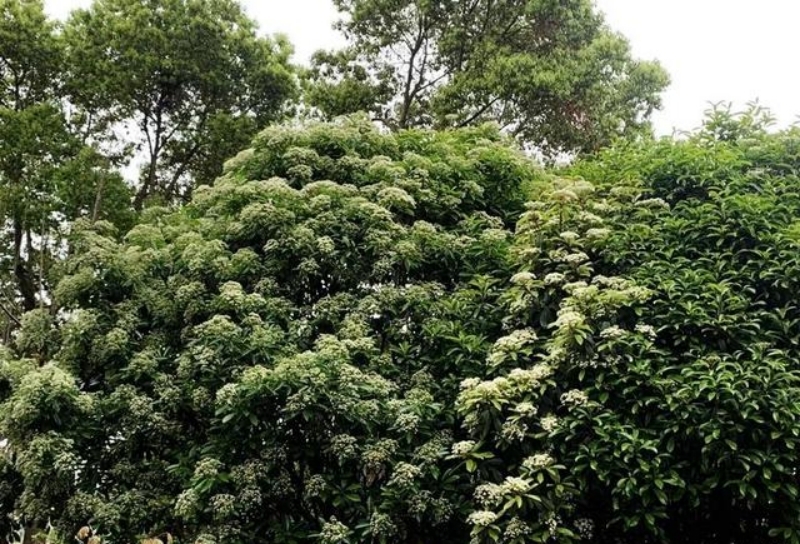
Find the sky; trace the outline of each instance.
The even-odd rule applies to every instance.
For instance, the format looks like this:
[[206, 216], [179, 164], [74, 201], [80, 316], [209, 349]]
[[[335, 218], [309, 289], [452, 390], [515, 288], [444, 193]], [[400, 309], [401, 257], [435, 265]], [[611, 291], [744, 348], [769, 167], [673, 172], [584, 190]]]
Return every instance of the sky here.
[[[608, 25], [628, 38], [636, 57], [660, 61], [670, 74], [672, 83], [663, 96], [664, 108], [653, 116], [657, 134], [670, 134], [674, 130], [690, 130], [700, 124], [703, 114], [711, 102], [732, 101], [735, 108], [743, 108], [747, 102], [755, 100], [772, 110], [781, 125], [791, 124], [800, 117], [800, 72], [797, 68], [797, 55], [800, 50], [800, 33], [796, 29], [800, 16], [800, 0], [625, 0], [596, 0], [596, 5], [605, 14]], [[286, 33], [295, 47], [295, 61], [306, 62], [315, 50], [335, 47], [342, 44], [342, 38], [330, 27], [338, 16], [330, 0], [241, 0], [250, 16], [257, 20], [263, 33]], [[74, 8], [87, 6], [91, 0], [44, 0], [51, 15], [63, 18]]]

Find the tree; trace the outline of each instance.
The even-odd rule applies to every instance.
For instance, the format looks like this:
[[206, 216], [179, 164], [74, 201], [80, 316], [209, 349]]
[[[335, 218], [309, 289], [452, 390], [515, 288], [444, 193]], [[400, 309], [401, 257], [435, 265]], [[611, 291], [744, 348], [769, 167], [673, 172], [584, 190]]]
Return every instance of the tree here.
[[[513, 329], [524, 330], [550, 323], [552, 335], [529, 341], [522, 352], [535, 361], [539, 379], [524, 384], [513, 376], [521, 373], [502, 351], [488, 380], [471, 382], [458, 399], [459, 409], [479, 444], [472, 451], [492, 457], [475, 470], [489, 474], [502, 467], [476, 494], [473, 535], [481, 542], [510, 531], [525, 536], [512, 542], [545, 541], [551, 533], [568, 542], [580, 536], [599, 542], [795, 542], [800, 536], [796, 450], [800, 443], [800, 368], [797, 364], [800, 316], [794, 296], [798, 280], [797, 239], [800, 198], [797, 188], [797, 129], [769, 135], [762, 110], [752, 109], [739, 116], [723, 108], [712, 112], [702, 131], [683, 141], [664, 140], [622, 145], [574, 166], [568, 173], [594, 180], [594, 185], [576, 178], [556, 183], [546, 201], [520, 218], [517, 239], [522, 268], [506, 297]], [[516, 482], [522, 491], [512, 494], [507, 482]], [[546, 520], [544, 527], [529, 520]]]
[[3, 246], [0, 277], [0, 305], [3, 338], [7, 340], [10, 331], [18, 326], [20, 314], [46, 304], [50, 267], [63, 250], [61, 246], [67, 221], [81, 217], [112, 220], [124, 228], [130, 227], [128, 192], [121, 178], [110, 171], [110, 165], [93, 149], [84, 144], [74, 131], [64, 111], [62, 89], [63, 49], [54, 24], [46, 18], [40, 0], [3, 0], [0, 5], [0, 141], [4, 142], [0, 150], [0, 242]]
[[489, 127], [437, 134], [426, 130], [383, 135], [363, 119], [303, 128], [274, 127], [258, 135], [250, 149], [228, 163], [225, 174], [211, 187], [198, 187], [189, 206], [175, 212], [152, 207], [122, 241], [110, 236], [104, 223], [76, 223], [71, 240], [73, 251], [54, 296], [68, 316], [62, 326], [37, 314], [26, 320], [16, 343], [17, 354], [43, 363], [25, 365], [9, 355], [0, 365], [0, 433], [20, 460], [17, 466], [24, 487], [15, 506], [27, 519], [50, 520], [67, 536], [89, 522], [117, 542], [168, 531], [186, 543], [206, 533], [223, 542], [293, 542], [320, 533], [330, 541], [344, 530], [359, 539], [462, 542], [468, 536], [459, 515], [469, 494], [469, 476], [440, 468], [459, 429], [452, 403], [462, 371], [481, 368], [488, 337], [499, 335], [502, 320], [491, 309], [500, 287], [488, 276], [505, 268], [508, 230], [522, 209], [525, 187], [539, 176], [538, 170]]
[[167, 531], [183, 542], [464, 543], [531, 543], [794, 542], [800, 534], [796, 451], [800, 446], [800, 315], [795, 300], [800, 281], [799, 130], [768, 133], [758, 110], [737, 117], [724, 109], [713, 114], [702, 131], [683, 140], [627, 142], [553, 174], [541, 172], [492, 126], [443, 131], [380, 132], [366, 119], [342, 119], [334, 124], [269, 128], [231, 161], [213, 187], [201, 187], [184, 209], [149, 208], [122, 240], [110, 233], [106, 222], [79, 221], [73, 230], [72, 253], [54, 295], [64, 311], [58, 319], [39, 310], [27, 314], [11, 351], [0, 353], [0, 432], [14, 461], [0, 466], [8, 485], [0, 488], [0, 501], [28, 520], [49, 520], [67, 536], [88, 523], [114, 543]]
[[64, 31], [69, 65], [68, 89], [71, 101], [82, 108], [87, 122], [102, 131], [121, 126], [130, 135], [126, 139], [147, 156], [135, 198], [135, 205], [139, 210], [149, 197], [168, 204], [188, 195], [194, 185], [211, 183], [221, 171], [222, 162], [246, 145], [256, 131], [284, 114], [286, 101], [295, 94], [295, 79], [289, 61], [291, 48], [284, 38], [269, 39], [257, 37], [255, 24], [234, 0], [149, 0], [145, 2], [122, 0], [97, 0], [88, 10], [76, 10], [71, 16]]
[[659, 94], [669, 81], [659, 64], [635, 60], [625, 39], [609, 30], [589, 0], [471, 0], [466, 2], [449, 0], [336, 0], [335, 4], [345, 17], [338, 25], [350, 42], [346, 49], [337, 53], [317, 53], [308, 77], [306, 101], [328, 118], [362, 109], [392, 128], [399, 129], [416, 126], [453, 127], [494, 121], [525, 142], [549, 153], [594, 151], [620, 135], [630, 136], [648, 132], [650, 115], [660, 104]]

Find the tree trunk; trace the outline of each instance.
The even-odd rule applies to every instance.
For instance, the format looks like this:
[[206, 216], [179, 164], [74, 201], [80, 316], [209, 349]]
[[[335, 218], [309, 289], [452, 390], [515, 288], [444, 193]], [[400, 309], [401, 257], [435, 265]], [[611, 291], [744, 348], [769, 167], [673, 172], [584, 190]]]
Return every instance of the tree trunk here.
[[[14, 236], [14, 273], [17, 284], [22, 300], [22, 305], [25, 312], [30, 311], [36, 308], [36, 288], [26, 258], [22, 256], [24, 230], [21, 218], [15, 217], [13, 226]], [[30, 252], [30, 246], [26, 249]]]

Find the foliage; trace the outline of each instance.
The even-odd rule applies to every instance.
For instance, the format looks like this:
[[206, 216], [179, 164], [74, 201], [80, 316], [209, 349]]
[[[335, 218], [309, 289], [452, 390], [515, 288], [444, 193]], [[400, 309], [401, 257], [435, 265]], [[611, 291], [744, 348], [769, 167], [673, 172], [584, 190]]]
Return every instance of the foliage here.
[[89, 9], [73, 11], [64, 31], [69, 67], [67, 82], [70, 99], [81, 108], [88, 127], [108, 138], [119, 124], [134, 134], [130, 142], [148, 158], [142, 172], [135, 202], [138, 208], [150, 197], [167, 204], [190, 192], [194, 184], [208, 184], [220, 174], [222, 162], [245, 146], [257, 130], [282, 116], [285, 102], [296, 92], [293, 70], [289, 64], [291, 46], [282, 38], [271, 39], [257, 36], [255, 23], [245, 15], [240, 5], [234, 0], [149, 0], [141, 3], [124, 0], [96, 0]]
[[660, 104], [659, 94], [669, 82], [659, 64], [633, 59], [627, 41], [607, 28], [590, 0], [553, 1], [433, 0], [335, 0], [343, 18], [338, 25], [348, 40], [348, 47], [338, 52], [320, 52], [315, 56], [308, 80], [305, 100], [327, 117], [363, 110], [392, 128], [420, 126], [453, 127], [495, 121], [525, 142], [549, 153], [595, 150], [620, 135], [631, 136], [648, 132], [648, 117]]
[[[28, 518], [51, 521], [67, 534], [90, 522], [118, 541], [168, 530], [185, 541], [205, 534], [226, 542], [298, 542], [315, 533], [332, 542], [345, 533], [352, 540], [432, 539], [443, 533], [454, 543], [467, 538], [463, 517], [471, 490], [470, 477], [445, 457], [460, 430], [453, 403], [463, 371], [480, 372], [490, 339], [500, 333], [502, 317], [494, 307], [502, 286], [491, 275], [505, 276], [511, 224], [522, 209], [524, 189], [539, 172], [490, 127], [443, 133], [419, 131], [383, 136], [363, 120], [300, 129], [274, 128], [260, 134], [249, 149], [230, 161], [213, 188], [198, 188], [190, 205], [174, 214], [155, 207], [118, 243], [103, 223], [75, 225], [66, 275], [54, 293], [65, 314], [59, 324], [33, 317], [26, 319], [17, 343], [18, 354], [53, 362], [12, 373], [3, 398], [1, 434], [8, 437], [25, 487], [16, 508]], [[7, 362], [9, 376], [20, 363]]]
[[56, 293], [66, 315], [29, 314], [13, 349], [0, 363], [0, 434], [8, 438], [17, 512], [69, 534], [89, 523], [116, 541], [168, 531], [182, 542], [508, 542], [797, 542], [800, 538], [796, 452], [800, 438], [800, 316], [794, 300], [800, 276], [798, 162], [800, 131], [766, 132], [767, 116], [755, 109], [738, 116], [723, 109], [712, 112], [703, 130], [687, 138], [622, 144], [551, 176], [539, 171], [492, 128], [382, 133], [360, 118], [299, 128], [274, 127], [260, 134], [248, 149], [229, 161], [216, 185], [197, 190], [190, 205], [176, 212], [154, 208], [119, 242], [105, 223], [82, 223], [74, 228], [73, 252]]
[[112, 172], [108, 161], [76, 134], [69, 123], [62, 100], [61, 75], [64, 60], [63, 49], [54, 24], [45, 17], [41, 0], [2, 0], [0, 5], [0, 140], [4, 143], [0, 149], [0, 260], [0, 324], [2, 338], [8, 340], [10, 331], [18, 325], [20, 313], [45, 303], [51, 265], [61, 255], [66, 220], [81, 218], [110, 220], [125, 229], [131, 225], [132, 217], [128, 206], [129, 192], [120, 176]]

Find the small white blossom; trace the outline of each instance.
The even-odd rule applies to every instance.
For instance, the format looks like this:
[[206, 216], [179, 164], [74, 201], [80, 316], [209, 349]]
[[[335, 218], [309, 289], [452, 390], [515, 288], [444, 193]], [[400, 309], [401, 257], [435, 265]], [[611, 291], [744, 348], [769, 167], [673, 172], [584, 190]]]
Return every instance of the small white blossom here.
[[661, 198], [650, 198], [636, 201], [635, 204], [640, 207], [653, 208], [660, 208], [669, 209], [669, 204]]
[[554, 459], [549, 454], [545, 453], [540, 453], [529, 456], [523, 462], [523, 467], [529, 470], [534, 470], [544, 468], [549, 466], [554, 463]]
[[575, 265], [583, 263], [589, 260], [588, 254], [581, 252], [577, 252], [575, 253], [568, 254], [561, 259], [566, 263]]
[[578, 195], [574, 191], [567, 189], [560, 189], [553, 192], [551, 197], [555, 200], [559, 202], [569, 202], [573, 201], [578, 200]]
[[468, 521], [472, 524], [481, 527], [485, 527], [495, 522], [498, 518], [497, 514], [491, 511], [483, 510], [485, 511], [478, 511], [474, 512], [469, 516]]
[[594, 532], [594, 523], [591, 519], [583, 518], [576, 520], [575, 524], [576, 532], [584, 539], [588, 540], [592, 539]]
[[545, 276], [544, 281], [545, 285], [549, 286], [556, 285], [563, 283], [565, 279], [564, 275], [560, 273], [554, 272], [555, 273], [550, 273]]
[[531, 416], [536, 414], [537, 410], [536, 406], [530, 402], [521, 402], [515, 407], [515, 411], [520, 414], [526, 416]]
[[484, 507], [491, 507], [495, 506], [501, 502], [503, 498], [503, 489], [500, 485], [492, 483], [478, 485], [474, 493], [475, 500]]
[[566, 405], [571, 406], [578, 406], [585, 405], [588, 401], [588, 396], [584, 391], [573, 389], [561, 395], [561, 402]]
[[544, 431], [549, 433], [554, 431], [558, 428], [560, 424], [559, 420], [556, 416], [552, 415], [544, 416], [540, 421], [540, 425]]
[[474, 441], [469, 440], [465, 441], [456, 442], [452, 447], [452, 454], [459, 456], [464, 456], [470, 453], [475, 449], [476, 445]]
[[571, 329], [583, 325], [585, 322], [585, 316], [579, 312], [571, 309], [566, 309], [559, 312], [558, 316], [554, 324], [554, 326], [560, 329]]
[[560, 237], [561, 239], [568, 243], [572, 243], [578, 240], [580, 237], [578, 233], [571, 231], [561, 232]]
[[611, 232], [609, 228], [592, 228], [587, 230], [585, 234], [587, 238], [595, 240], [599, 239], [603, 239], [609, 236]]
[[535, 282], [536, 277], [533, 273], [525, 271], [526, 272], [520, 272], [512, 276], [511, 283], [518, 285], [530, 285], [534, 280]]
[[501, 487], [504, 494], [509, 495], [521, 495], [527, 493], [531, 488], [531, 481], [517, 477], [507, 477]]
[[638, 324], [635, 328], [636, 332], [647, 336], [653, 340], [656, 336], [656, 332], [653, 326], [644, 324]]
[[599, 224], [603, 223], [603, 219], [600, 217], [590, 212], [583, 211], [578, 214], [579, 220], [587, 224]]
[[603, 329], [600, 333], [600, 337], [604, 339], [610, 339], [619, 338], [625, 335], [628, 332], [616, 325], [614, 325]]

